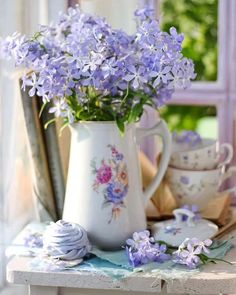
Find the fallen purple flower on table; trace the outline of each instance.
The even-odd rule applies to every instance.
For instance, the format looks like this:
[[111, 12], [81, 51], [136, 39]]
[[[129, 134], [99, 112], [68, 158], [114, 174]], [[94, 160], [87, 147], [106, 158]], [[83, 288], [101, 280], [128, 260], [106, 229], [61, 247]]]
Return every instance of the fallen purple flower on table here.
[[208, 239], [204, 241], [200, 241], [199, 239], [195, 238], [190, 239], [186, 238], [176, 251], [173, 252], [173, 261], [178, 264], [186, 265], [188, 267], [192, 269], [198, 267], [201, 262], [202, 262], [201, 258], [201, 254], [206, 253], [210, 253], [210, 250], [207, 248], [212, 245], [212, 240]]
[[33, 232], [29, 231], [24, 237], [23, 239], [24, 241], [24, 246], [31, 248], [42, 248], [43, 246], [43, 237], [41, 233]]
[[199, 249], [202, 252], [208, 253], [211, 251], [207, 248], [210, 247], [212, 244], [212, 240], [208, 239], [204, 240], [205, 241], [200, 241], [200, 240], [196, 238], [192, 238], [191, 241], [192, 245], [198, 248], [195, 249]]
[[126, 242], [126, 253], [128, 257], [130, 264], [134, 267], [135, 267], [146, 264], [152, 262], [156, 262], [161, 263], [165, 261], [170, 259], [170, 255], [165, 253], [167, 249], [166, 245], [160, 245], [156, 242], [155, 241], [153, 237], [150, 237], [150, 232], [146, 230], [143, 231], [138, 233], [136, 231], [133, 235], [133, 239], [128, 239]]

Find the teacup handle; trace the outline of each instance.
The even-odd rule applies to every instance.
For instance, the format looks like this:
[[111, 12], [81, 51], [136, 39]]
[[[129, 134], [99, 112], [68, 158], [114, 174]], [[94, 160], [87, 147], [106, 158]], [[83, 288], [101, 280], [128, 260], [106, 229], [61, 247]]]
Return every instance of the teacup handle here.
[[227, 151], [227, 155], [225, 159], [222, 163], [220, 163], [218, 167], [221, 167], [230, 163], [233, 157], [233, 148], [231, 144], [227, 143], [224, 143], [220, 145], [220, 149], [219, 154], [224, 154], [225, 150]]
[[[231, 177], [235, 172], [236, 174], [236, 166], [231, 166], [225, 173], [222, 177], [220, 183], [220, 185], [227, 179]], [[226, 193], [232, 193], [232, 192], [236, 193], [236, 186], [232, 186], [234, 187], [228, 189], [221, 192], [219, 192], [217, 193], [217, 197], [219, 197], [225, 194]]]
[[183, 215], [187, 216], [187, 221], [186, 219], [187, 226], [191, 227], [195, 226], [194, 220], [193, 220], [195, 216], [195, 214], [191, 211], [187, 209], [183, 208], [180, 208], [173, 210], [173, 214], [175, 218], [177, 224], [183, 223], [182, 222], [182, 217]]
[[161, 119], [160, 119], [157, 124], [150, 128], [137, 128], [136, 131], [136, 139], [137, 143], [140, 143], [141, 139], [144, 137], [152, 135], [160, 135], [163, 141], [163, 150], [159, 167], [158, 171], [154, 177], [152, 181], [147, 187], [144, 192], [144, 200], [146, 205], [148, 201], [152, 196], [158, 187], [167, 169], [171, 153], [171, 134], [165, 121]]

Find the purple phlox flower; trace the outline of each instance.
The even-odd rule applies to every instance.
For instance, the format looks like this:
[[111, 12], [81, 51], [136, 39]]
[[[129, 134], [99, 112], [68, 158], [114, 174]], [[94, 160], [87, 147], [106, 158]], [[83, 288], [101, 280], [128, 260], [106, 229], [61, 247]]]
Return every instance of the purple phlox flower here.
[[35, 71], [39, 72], [39, 73], [48, 66], [49, 55], [47, 54], [43, 54], [45, 55], [40, 56], [40, 58], [36, 58], [33, 62], [32, 60], [32, 67], [34, 70]]
[[151, 246], [151, 247], [147, 249], [146, 254], [150, 262], [151, 261], [157, 262], [161, 263], [170, 259], [171, 257], [170, 255], [165, 253], [167, 249], [166, 245], [162, 244], [160, 245], [157, 243], [156, 243]]
[[0, 41], [0, 57], [3, 58], [8, 59], [8, 60], [12, 58], [12, 51], [16, 46], [15, 39], [17, 39], [21, 36], [20, 35], [18, 32], [14, 32], [11, 36], [6, 37], [5, 39], [1, 38]]
[[68, 106], [66, 102], [63, 98], [59, 99], [60, 98], [53, 100], [53, 104], [54, 106], [49, 109], [49, 113], [54, 113], [56, 117], [62, 116], [65, 117], [66, 115], [65, 111], [67, 110]]
[[[130, 108], [120, 103], [127, 92], [130, 105], [133, 95], [148, 95], [154, 104], [159, 107], [165, 104], [177, 87], [185, 88], [189, 86], [191, 80], [195, 78], [193, 61], [183, 57], [181, 45], [183, 40], [183, 34], [178, 34], [175, 28], [171, 28], [169, 32], [161, 32], [159, 23], [154, 17], [154, 10], [147, 7], [137, 10], [135, 14], [138, 26], [136, 34], [130, 35], [120, 30], [113, 29], [104, 18], [81, 12], [78, 6], [68, 9], [67, 13], [60, 15], [59, 21], [48, 26], [41, 26], [39, 31], [31, 39], [16, 33], [1, 42], [0, 49], [4, 57], [14, 59], [16, 65], [22, 65], [34, 73], [23, 78], [23, 88], [30, 86], [30, 96], [38, 95], [42, 97], [43, 102], [60, 99], [62, 106], [54, 105], [49, 111], [70, 121], [81, 119], [74, 116], [80, 103], [85, 108], [85, 103], [94, 95], [106, 98], [106, 103], [117, 116], [129, 117]], [[72, 96], [76, 93], [78, 98], [75, 104], [63, 105], [63, 98]], [[86, 96], [77, 94], [82, 91]], [[134, 100], [134, 104], [139, 102]], [[90, 111], [88, 115], [93, 115]]]
[[173, 88], [186, 88], [189, 86], [188, 82], [190, 79], [194, 79], [196, 76], [196, 74], [194, 72], [193, 65], [191, 61], [187, 59], [183, 58], [185, 59], [180, 60], [177, 62], [176, 62], [171, 71], [173, 76], [168, 86], [170, 89]]
[[112, 57], [112, 58], [105, 60], [101, 67], [102, 73], [105, 80], [109, 75], [115, 75], [115, 74], [117, 70], [116, 60], [115, 57]]
[[189, 239], [190, 238], [183, 240], [183, 242], [175, 252], [173, 252], [174, 262], [188, 266], [190, 268], [195, 268], [200, 264], [201, 260], [199, 255], [203, 253], [202, 252], [208, 253], [211, 251], [207, 248], [210, 247], [212, 243], [212, 240], [208, 239], [201, 241], [199, 239], [195, 238]]
[[177, 250], [173, 252], [173, 255], [175, 258], [180, 256], [181, 252], [185, 249], [190, 239], [188, 238], [186, 238], [179, 246]]
[[101, 73], [100, 76], [97, 72], [93, 71], [88, 71], [84, 73], [83, 74], [84, 78], [81, 81], [82, 86], [91, 86], [98, 89], [100, 88], [102, 80], [101, 77]]
[[33, 232], [29, 231], [24, 237], [24, 244], [26, 247], [35, 248], [42, 248], [43, 246], [43, 236], [42, 234], [37, 232]]
[[212, 240], [211, 239], [207, 239], [203, 241], [200, 240], [196, 238], [192, 238], [191, 241], [192, 245], [197, 248], [195, 249], [201, 252], [210, 253], [210, 249], [209, 251], [208, 246], [209, 248], [212, 244]]
[[41, 72], [39, 77], [40, 85], [38, 85], [37, 90], [37, 95], [42, 97], [42, 99], [44, 103], [50, 101], [50, 99], [54, 97], [54, 95], [52, 95], [52, 87], [56, 87], [55, 86], [53, 83], [53, 82], [52, 78], [47, 75], [46, 74], [45, 76], [43, 72]]
[[86, 62], [85, 63], [85, 64], [82, 70], [83, 73], [89, 71], [87, 70], [94, 71], [95, 71], [99, 65], [101, 65], [104, 59], [103, 55], [101, 53], [95, 52], [91, 52], [91, 57], [90, 57], [91, 59]]
[[65, 81], [67, 82], [63, 85], [62, 89], [64, 93], [65, 96], [71, 96], [73, 92], [72, 89], [74, 89], [75, 83], [73, 80], [68, 80], [70, 81]]
[[155, 78], [153, 82], [153, 86], [154, 88], [158, 87], [158, 86], [161, 82], [165, 84], [167, 84], [169, 80], [171, 80], [173, 77], [170, 72], [171, 72], [171, 67], [167, 66], [165, 67], [160, 71], [158, 72], [152, 71], [150, 74], [150, 76]]
[[159, 22], [156, 20], [152, 20], [150, 21], [146, 21], [141, 24], [137, 31], [136, 37], [135, 41], [142, 47], [140, 48], [146, 48], [146, 46], [151, 45], [155, 45], [156, 47], [156, 39], [160, 29], [159, 28]]
[[134, 232], [133, 235], [132, 239], [128, 239], [126, 242], [127, 245], [132, 247], [133, 248], [139, 248], [141, 246], [147, 246], [151, 243], [154, 243], [154, 238], [152, 237], [150, 237], [150, 232], [147, 230], [143, 230], [145, 231], [138, 232]]
[[173, 252], [174, 260], [172, 260], [176, 263], [185, 265], [190, 268], [195, 268], [199, 265], [200, 261], [200, 259], [198, 255], [199, 254], [202, 252], [198, 250], [200, 249], [195, 249], [189, 242], [185, 248], [181, 248], [181, 250], [178, 249], [177, 251]]
[[161, 87], [160, 89], [159, 87], [158, 93], [155, 95], [153, 95], [153, 100], [156, 106], [159, 108], [166, 104], [167, 101], [170, 100], [174, 91], [173, 89], [168, 89], [168, 87]]
[[130, 53], [130, 49], [131, 51], [133, 49], [131, 45], [134, 40], [134, 36], [133, 35], [129, 35], [123, 31], [121, 30], [114, 30], [112, 35], [111, 33], [106, 39], [108, 43], [110, 48], [115, 54], [115, 56], [120, 56], [121, 60], [123, 56]]
[[181, 50], [181, 45], [184, 39], [184, 34], [182, 33], [183, 34], [178, 34], [176, 29], [175, 27], [171, 27], [169, 31], [170, 31], [170, 33], [174, 40], [177, 46], [176, 50], [177, 48], [177, 50]]
[[127, 247], [126, 245], [126, 254], [129, 260], [129, 263], [134, 267], [136, 267], [140, 265], [147, 264], [149, 261], [146, 255], [146, 252], [144, 248], [140, 248], [135, 251], [130, 247]]
[[144, 67], [140, 67], [136, 68], [132, 65], [128, 67], [129, 73], [123, 79], [129, 82], [130, 82], [134, 89], [142, 88], [143, 83], [146, 83], [148, 79], [147, 78]]
[[37, 77], [35, 73], [33, 72], [31, 76], [30, 77], [26, 76], [25, 75], [22, 79], [22, 89], [25, 91], [26, 86], [31, 86], [33, 87], [29, 90], [29, 94], [31, 97], [35, 95], [37, 91], [37, 88], [41, 85], [39, 85]]
[[172, 79], [171, 77], [169, 84], [168, 82], [168, 88], [171, 89], [181, 88], [182, 84], [182, 79], [183, 73], [178, 65], [174, 65], [171, 70], [172, 75]]
[[126, 241], [126, 253], [128, 257], [130, 264], [134, 267], [152, 262], [157, 262], [161, 263], [169, 259], [170, 259], [170, 255], [169, 255], [165, 253], [167, 249], [166, 245], [160, 245], [156, 243], [153, 237], [150, 237], [150, 232], [146, 230], [143, 231], [138, 233], [136, 231], [133, 235], [133, 238]]
[[155, 15], [155, 13], [154, 9], [149, 7], [150, 6], [146, 6], [141, 9], [137, 9], [134, 14], [135, 14], [136, 18], [137, 16], [141, 21], [145, 20], [149, 18], [149, 19], [153, 19]]
[[75, 119], [75, 118], [71, 109], [67, 108], [66, 110], [65, 108], [65, 117], [69, 118], [68, 119], [69, 124], [70, 124], [74, 123]]
[[6, 39], [1, 39], [0, 48], [0, 56], [3, 58], [9, 59], [14, 58], [15, 60], [16, 65], [20, 65], [24, 60], [28, 53], [28, 49], [29, 45], [26, 41], [27, 40], [25, 36], [21, 36], [17, 31], [10, 36], [6, 37]]
[[183, 80], [185, 80], [182, 82], [185, 82], [189, 79], [195, 79], [197, 74], [194, 71], [194, 65], [192, 60], [186, 58], [182, 58], [179, 63], [182, 70], [184, 74], [183, 76]]
[[81, 18], [83, 14], [82, 14], [78, 5], [75, 6], [77, 7], [72, 8], [70, 7], [67, 12], [66, 14], [60, 14], [59, 23], [60, 27], [65, 31], [69, 29], [73, 23], [77, 21]]

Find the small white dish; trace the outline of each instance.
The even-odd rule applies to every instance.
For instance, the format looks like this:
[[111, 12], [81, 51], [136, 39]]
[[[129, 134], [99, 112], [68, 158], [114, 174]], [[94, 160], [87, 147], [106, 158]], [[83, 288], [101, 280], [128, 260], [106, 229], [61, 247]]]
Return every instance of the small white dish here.
[[[195, 214], [189, 210], [181, 208], [173, 210], [173, 212], [175, 219], [155, 223], [151, 229], [153, 238], [158, 241], [163, 241], [170, 245], [177, 247], [187, 238], [198, 238], [199, 240], [203, 240], [214, 237], [218, 230], [218, 226], [214, 224], [214, 223], [204, 219], [201, 219], [197, 221], [194, 221]], [[182, 221], [182, 216], [184, 215], [188, 216], [186, 221]]]

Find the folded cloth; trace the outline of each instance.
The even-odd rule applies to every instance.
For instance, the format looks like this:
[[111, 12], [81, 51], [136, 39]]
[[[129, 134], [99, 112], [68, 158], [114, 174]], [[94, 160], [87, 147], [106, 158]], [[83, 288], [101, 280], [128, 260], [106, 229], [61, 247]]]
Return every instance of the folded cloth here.
[[108, 261], [114, 265], [123, 267], [124, 268], [129, 270], [133, 270], [134, 269], [129, 263], [125, 250], [111, 251], [105, 251], [101, 250], [94, 246], [90, 252], [96, 256], [104, 260]]
[[209, 254], [208, 253], [208, 257], [212, 258], [223, 259], [229, 250], [234, 247], [234, 246], [231, 240], [226, 240], [228, 241], [214, 241], [211, 247], [211, 250]]
[[[175, 264], [172, 260], [161, 263], [155, 262], [140, 266], [135, 268], [130, 265], [128, 259], [126, 255], [125, 250], [115, 251], [104, 251], [97, 248], [93, 247], [92, 253], [101, 259], [106, 260], [116, 267], [118, 266], [130, 271], [137, 272], [141, 271], [146, 272], [157, 272], [157, 274], [160, 269], [160, 274], [164, 274], [166, 278], [180, 277], [183, 273], [191, 275], [194, 273], [199, 271], [199, 269], [191, 270], [188, 269], [184, 266]], [[232, 242], [230, 240], [225, 242], [219, 241], [213, 242], [212, 249], [208, 255], [209, 258], [223, 259], [227, 253], [233, 246]], [[129, 271], [128, 275], [131, 273]]]
[[128, 276], [134, 272], [132, 271], [134, 270], [125, 268], [98, 257], [94, 257], [84, 261], [85, 262], [76, 269], [80, 270], [91, 271], [103, 274], [113, 278], [113, 279], [118, 280], [119, 280]]
[[[166, 280], [181, 279], [184, 277], [188, 278], [201, 271], [201, 267], [196, 269], [191, 270], [182, 265], [177, 265], [171, 260], [161, 263], [154, 262], [134, 268], [130, 265], [126, 256], [125, 250], [115, 251], [104, 251], [94, 247], [92, 252], [96, 257], [92, 257], [86, 260], [84, 260], [82, 264], [81, 261], [61, 261], [49, 259], [49, 260], [37, 257], [30, 261], [30, 269], [40, 271], [60, 271], [67, 270], [80, 272], [85, 271], [102, 274], [110, 277], [115, 280], [119, 280], [127, 277], [136, 272], [145, 272], [146, 275], [155, 273], [159, 277]], [[208, 256], [212, 258], [223, 259], [227, 252], [231, 249], [233, 244], [230, 240], [223, 243], [216, 242], [213, 244], [213, 248]]]

